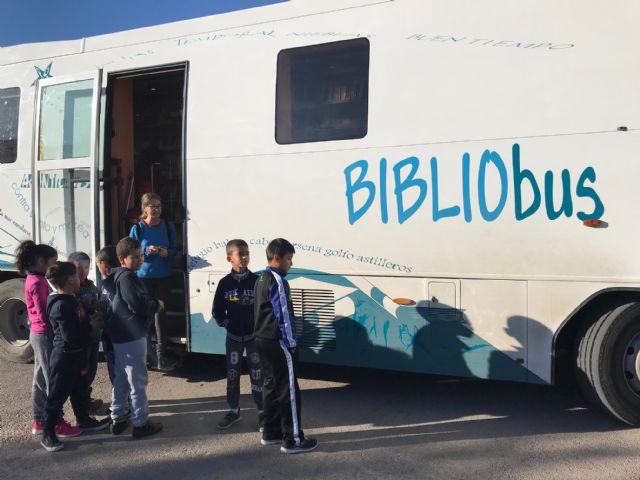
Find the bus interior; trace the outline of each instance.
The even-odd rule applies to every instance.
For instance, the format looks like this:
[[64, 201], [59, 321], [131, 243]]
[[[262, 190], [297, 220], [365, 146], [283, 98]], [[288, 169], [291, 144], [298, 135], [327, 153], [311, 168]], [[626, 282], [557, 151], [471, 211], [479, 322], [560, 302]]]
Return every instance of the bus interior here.
[[186, 343], [187, 331], [187, 284], [185, 254], [185, 229], [184, 160], [184, 101], [186, 65], [179, 65], [155, 69], [120, 73], [109, 75], [107, 82], [104, 167], [102, 181], [104, 231], [105, 244], [115, 245], [121, 237], [127, 236], [141, 214], [141, 196], [148, 192], [158, 193], [162, 199], [162, 218], [174, 224], [176, 229], [179, 253], [173, 261], [173, 274], [171, 280], [171, 294], [166, 306], [169, 339], [173, 343]]

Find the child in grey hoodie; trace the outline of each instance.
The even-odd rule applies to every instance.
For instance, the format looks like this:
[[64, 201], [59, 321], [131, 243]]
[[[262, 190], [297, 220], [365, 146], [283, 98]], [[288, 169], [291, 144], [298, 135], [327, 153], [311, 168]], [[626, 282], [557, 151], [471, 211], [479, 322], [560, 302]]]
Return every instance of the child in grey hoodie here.
[[143, 260], [140, 242], [132, 237], [126, 237], [117, 242], [116, 251], [121, 267], [113, 269], [110, 276], [105, 279], [103, 286], [111, 299], [111, 315], [107, 318], [106, 328], [113, 344], [115, 360], [115, 376], [113, 384], [111, 411], [112, 424], [111, 431], [114, 435], [122, 433], [130, 425], [126, 415], [130, 412], [130, 420], [133, 425], [133, 437], [142, 438], [162, 431], [162, 424], [149, 420], [149, 407], [146, 392], [148, 377], [146, 362], [146, 352], [147, 346], [146, 335], [149, 323], [153, 320], [154, 314], [164, 308], [163, 302], [148, 296], [136, 272], [142, 264]]

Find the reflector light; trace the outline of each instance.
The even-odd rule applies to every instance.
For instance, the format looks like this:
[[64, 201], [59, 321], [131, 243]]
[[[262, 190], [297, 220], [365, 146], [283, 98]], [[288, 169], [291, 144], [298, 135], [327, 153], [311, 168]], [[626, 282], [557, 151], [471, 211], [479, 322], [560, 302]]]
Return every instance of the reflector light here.
[[407, 298], [399, 297], [400, 298], [395, 298], [394, 297], [393, 302], [400, 305], [414, 305], [415, 303], [415, 301], [411, 299]]
[[584, 220], [583, 223], [584, 226], [595, 228], [599, 227], [602, 225], [602, 221], [599, 219], [593, 219], [591, 220]]

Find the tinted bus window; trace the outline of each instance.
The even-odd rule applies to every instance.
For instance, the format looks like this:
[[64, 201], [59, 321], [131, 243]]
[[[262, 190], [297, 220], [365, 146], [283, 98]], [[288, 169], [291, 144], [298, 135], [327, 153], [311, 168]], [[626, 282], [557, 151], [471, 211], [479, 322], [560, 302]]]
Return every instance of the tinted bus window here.
[[61, 84], [48, 86], [43, 88], [41, 98], [39, 146], [38, 160], [55, 160], [86, 157], [90, 157], [91, 139], [92, 111], [93, 80], [83, 80]]
[[12, 88], [0, 89], [0, 163], [12, 163], [16, 161], [17, 155], [17, 146], [18, 126], [20, 95], [20, 89], [16, 87]]
[[369, 41], [365, 37], [357, 39], [283, 50], [278, 54], [276, 105], [276, 141], [280, 144], [298, 143], [361, 138], [367, 134], [368, 103]]

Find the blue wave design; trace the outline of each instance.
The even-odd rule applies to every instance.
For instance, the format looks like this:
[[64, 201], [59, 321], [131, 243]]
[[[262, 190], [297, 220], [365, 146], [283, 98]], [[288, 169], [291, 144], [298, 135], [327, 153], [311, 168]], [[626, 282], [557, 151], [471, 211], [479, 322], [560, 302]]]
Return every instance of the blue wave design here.
[[10, 262], [6, 262], [6, 261], [0, 259], [0, 268], [3, 269], [16, 270], [16, 268], [14, 264]]
[[[353, 291], [345, 296], [354, 303], [354, 313], [349, 317], [336, 317], [330, 328], [335, 331], [335, 342], [327, 349], [317, 337], [318, 329], [313, 327], [313, 319], [307, 319], [304, 335], [305, 343], [320, 346], [316, 348], [301, 348], [301, 359], [310, 362], [404, 371], [410, 371], [454, 376], [521, 381], [532, 383], [546, 383], [511, 357], [524, 356], [524, 350], [511, 352], [511, 356], [496, 348], [469, 328], [463, 312], [447, 316], [435, 314], [428, 307], [428, 302], [420, 302], [414, 306], [401, 306], [395, 316], [383, 307], [382, 300], [387, 295], [373, 285], [370, 293], [364, 292], [347, 278], [311, 270], [292, 269], [287, 279], [309, 278], [326, 284], [328, 289], [332, 286], [346, 287]], [[207, 321], [202, 314], [193, 314], [191, 318], [191, 344], [193, 351], [223, 354], [225, 350], [225, 331], [212, 320]]]

